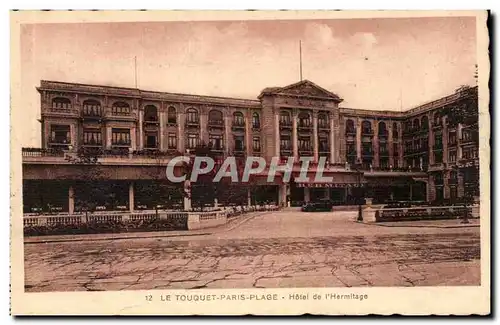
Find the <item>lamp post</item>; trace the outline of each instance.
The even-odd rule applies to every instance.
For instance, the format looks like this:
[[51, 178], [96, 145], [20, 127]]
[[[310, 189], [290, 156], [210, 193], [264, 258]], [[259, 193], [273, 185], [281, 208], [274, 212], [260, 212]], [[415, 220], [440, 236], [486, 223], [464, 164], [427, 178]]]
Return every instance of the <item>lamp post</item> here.
[[362, 223], [363, 219], [362, 213], [361, 194], [361, 190], [360, 192], [361, 186], [361, 179], [363, 172], [361, 171], [362, 165], [360, 160], [358, 159], [354, 165], [354, 168], [357, 173], [358, 189], [358, 193], [357, 197], [358, 203], [358, 212], [357, 221]]

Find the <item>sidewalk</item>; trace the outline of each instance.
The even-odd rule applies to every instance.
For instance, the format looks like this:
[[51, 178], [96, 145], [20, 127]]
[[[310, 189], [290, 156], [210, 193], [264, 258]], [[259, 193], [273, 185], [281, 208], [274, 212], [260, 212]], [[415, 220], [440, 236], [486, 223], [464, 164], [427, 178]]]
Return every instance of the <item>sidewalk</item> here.
[[384, 222], [364, 222], [364, 224], [377, 226], [390, 227], [411, 227], [434, 228], [455, 228], [476, 227], [480, 226], [480, 219], [469, 219], [469, 224], [463, 224], [461, 219], [448, 219], [446, 220], [434, 220], [412, 221]]
[[237, 227], [251, 219], [266, 212], [261, 210], [260, 212], [253, 212], [237, 217], [230, 218], [226, 224], [211, 228], [207, 228], [198, 230], [161, 231], [140, 232], [120, 233], [83, 234], [71, 235], [59, 235], [37, 236], [24, 237], [24, 244], [45, 243], [78, 241], [94, 241], [113, 240], [130, 239], [165, 238], [174, 237], [197, 236], [211, 235], [220, 232], [229, 231]]

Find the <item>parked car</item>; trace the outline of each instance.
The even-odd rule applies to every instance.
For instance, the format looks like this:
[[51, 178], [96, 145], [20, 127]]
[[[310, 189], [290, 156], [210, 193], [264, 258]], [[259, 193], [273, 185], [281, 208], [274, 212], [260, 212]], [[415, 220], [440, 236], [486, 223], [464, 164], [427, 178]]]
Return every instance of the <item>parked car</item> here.
[[301, 210], [305, 212], [324, 211], [331, 211], [333, 206], [333, 203], [329, 200], [321, 200], [319, 201], [306, 203], [303, 205]]

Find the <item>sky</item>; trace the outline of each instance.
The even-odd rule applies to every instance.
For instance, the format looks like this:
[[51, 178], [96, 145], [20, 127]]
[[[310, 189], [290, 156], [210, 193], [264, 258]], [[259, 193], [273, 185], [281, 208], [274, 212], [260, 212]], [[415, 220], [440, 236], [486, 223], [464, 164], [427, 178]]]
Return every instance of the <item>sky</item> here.
[[299, 65], [299, 41], [302, 42], [303, 77], [337, 94], [345, 100], [340, 107], [374, 110], [405, 110], [449, 94], [462, 85], [473, 85], [476, 60], [476, 23], [474, 17], [423, 18], [338, 19], [328, 20], [184, 22], [39, 24], [23, 25], [21, 29], [21, 76], [23, 99], [23, 108], [26, 112], [26, 136], [22, 146], [40, 146], [40, 98], [35, 88], [42, 79], [69, 82], [128, 87], [135, 87], [134, 57], [137, 57], [137, 85], [140, 89], [159, 91], [256, 99], [262, 89], [266, 87], [289, 85], [300, 80]]

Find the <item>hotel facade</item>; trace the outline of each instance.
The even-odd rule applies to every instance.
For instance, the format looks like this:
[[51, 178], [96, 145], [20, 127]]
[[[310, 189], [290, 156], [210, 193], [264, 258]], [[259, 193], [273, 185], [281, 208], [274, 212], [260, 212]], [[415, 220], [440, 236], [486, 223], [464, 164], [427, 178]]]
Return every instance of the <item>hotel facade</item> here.
[[[147, 91], [138, 89], [68, 83], [42, 80], [38, 90], [41, 100], [41, 148], [22, 148], [24, 213], [50, 209], [72, 213], [79, 211], [79, 189], [83, 183], [94, 182], [81, 164], [75, 164], [73, 159], [82, 148], [99, 153], [98, 164], [103, 176], [98, 182], [109, 184], [115, 193], [113, 202], [98, 202], [105, 209], [145, 209], [157, 204], [168, 205], [181, 209], [190, 209], [195, 197], [169, 197], [168, 202], [153, 202], [148, 189], [165, 176], [164, 166], [176, 155], [192, 154], [200, 144], [208, 144], [217, 157], [235, 156], [242, 159], [248, 156], [261, 156], [269, 163], [273, 157], [288, 158], [313, 157], [308, 181], [294, 181], [301, 167], [297, 164], [288, 183], [279, 177], [272, 183], [266, 183], [267, 174], [255, 177], [253, 190], [248, 191], [248, 204], [274, 202], [283, 206], [325, 198], [329, 198], [340, 205], [356, 204], [360, 195], [374, 203], [385, 203], [393, 201], [430, 201], [457, 200], [467, 195], [479, 196], [479, 139], [476, 125], [449, 123], [446, 113], [449, 108], [477, 98], [477, 87], [462, 88], [447, 96], [406, 111], [374, 111], [340, 107], [343, 98], [307, 80], [283, 87], [265, 88], [255, 100]], [[317, 163], [322, 156], [328, 162], [323, 174], [334, 178], [332, 183], [317, 182], [314, 178]]]

